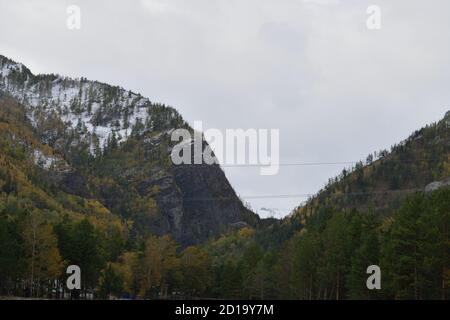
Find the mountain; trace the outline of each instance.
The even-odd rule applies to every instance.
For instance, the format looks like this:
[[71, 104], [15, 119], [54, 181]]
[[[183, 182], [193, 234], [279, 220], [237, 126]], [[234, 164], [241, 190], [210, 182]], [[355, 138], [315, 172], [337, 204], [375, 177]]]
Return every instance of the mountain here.
[[[211, 256], [216, 282], [211, 286], [214, 297], [273, 299], [448, 299], [450, 295], [450, 244], [449, 240], [450, 220], [450, 112], [447, 112], [442, 120], [417, 130], [408, 138], [392, 147], [390, 151], [384, 150], [372, 154], [351, 168], [347, 168], [338, 176], [329, 180], [325, 187], [285, 218], [268, 226], [254, 230], [242, 230], [208, 243], [207, 251]], [[381, 289], [370, 290], [366, 285], [369, 275], [368, 266], [378, 266], [381, 273]]]
[[[185, 128], [192, 130], [175, 109], [159, 103], [154, 103], [140, 95], [119, 87], [85, 79], [72, 79], [56, 75], [34, 75], [28, 68], [0, 55], [0, 108], [4, 116], [2, 124], [6, 126], [2, 138], [8, 149], [21, 149], [21, 155], [31, 160], [16, 168], [19, 174], [30, 181], [37, 178], [29, 173], [39, 171], [37, 184], [33, 186], [47, 195], [53, 201], [63, 194], [80, 202], [94, 202], [128, 226], [131, 238], [144, 238], [151, 234], [160, 235], [169, 234], [184, 246], [205, 241], [239, 225], [256, 226], [260, 218], [242, 204], [219, 166], [173, 165], [169, 158], [174, 143], [170, 141], [170, 134], [174, 129]], [[3, 154], [4, 166], [17, 166], [17, 153], [9, 156]], [[7, 125], [14, 122], [14, 128]]]
[[[392, 148], [376, 152], [329, 181], [326, 186], [283, 220], [269, 219], [261, 220], [243, 206], [218, 165], [173, 165], [169, 158], [174, 144], [170, 140], [172, 130], [179, 127], [192, 130], [175, 110], [119, 88], [83, 79], [75, 80], [53, 75], [33, 75], [27, 67], [0, 56], [0, 295], [46, 298], [68, 298], [65, 287], [67, 265], [78, 265], [82, 271], [82, 295], [93, 294], [95, 298], [122, 297], [126, 298], [311, 299], [448, 299], [450, 295], [450, 142], [449, 138], [450, 112], [439, 122], [426, 126]], [[381, 269], [381, 290], [369, 290], [367, 268], [375, 265]], [[72, 290], [74, 297], [81, 292]]]
[[[295, 209], [290, 216], [262, 230], [256, 230], [254, 236], [244, 239], [236, 235], [232, 238], [213, 245], [213, 253], [232, 241], [239, 244], [219, 259], [225, 259], [231, 255], [242, 264], [250, 263], [259, 267], [244, 272], [243, 277], [254, 277], [247, 290], [253, 292], [256, 283], [260, 296], [276, 298], [299, 299], [448, 299], [450, 295], [450, 244], [449, 240], [450, 220], [450, 110], [442, 120], [417, 130], [405, 140], [391, 147], [390, 151], [384, 150], [370, 154], [364, 162], [358, 162], [354, 167], [345, 169], [336, 177], [329, 180], [326, 186], [304, 204]], [[378, 266], [381, 271], [381, 290], [369, 290], [366, 284], [368, 266]], [[245, 253], [250, 249], [254, 252], [259, 252], [259, 256]]]
[[365, 161], [361, 161], [351, 168], [344, 169], [339, 176], [330, 179], [323, 189], [301, 206], [294, 211], [293, 216], [301, 215], [305, 218], [313, 214], [322, 208], [332, 204], [337, 209], [353, 209], [363, 211], [371, 210], [380, 215], [388, 215], [397, 209], [402, 200], [408, 195], [418, 191], [428, 191], [438, 186], [448, 185], [450, 180], [450, 110], [440, 121], [426, 126], [416, 131], [403, 141], [391, 147], [391, 151], [383, 150], [368, 155]]

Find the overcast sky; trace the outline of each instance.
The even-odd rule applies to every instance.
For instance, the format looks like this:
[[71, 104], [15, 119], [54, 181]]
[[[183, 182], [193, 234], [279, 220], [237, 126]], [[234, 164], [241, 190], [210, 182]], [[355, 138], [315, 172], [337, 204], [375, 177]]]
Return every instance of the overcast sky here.
[[[280, 129], [280, 161], [285, 163], [358, 161], [372, 151], [387, 148], [405, 138], [414, 130], [440, 119], [450, 107], [450, 1], [444, 0], [148, 0], [124, 1], [0, 0], [0, 53], [25, 64], [35, 73], [57, 73], [74, 77], [85, 77], [121, 86], [177, 108], [187, 121], [202, 120], [205, 128], [276, 128]], [[283, 166], [277, 176], [260, 176], [258, 168], [225, 168], [226, 174], [239, 195], [248, 196], [316, 193], [328, 179], [342, 171], [343, 165]], [[253, 209], [263, 215], [268, 214], [260, 208], [275, 208], [285, 215], [306, 198], [282, 198], [249, 199]], [[73, 4], [81, 7], [81, 30], [69, 30], [66, 26], [66, 7]], [[381, 7], [381, 30], [369, 30], [366, 25], [368, 6], [373, 4]]]

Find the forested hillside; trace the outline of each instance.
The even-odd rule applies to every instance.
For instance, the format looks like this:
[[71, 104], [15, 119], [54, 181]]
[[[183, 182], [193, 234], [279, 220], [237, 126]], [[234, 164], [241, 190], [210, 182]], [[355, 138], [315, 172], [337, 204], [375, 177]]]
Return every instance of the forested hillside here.
[[[84, 199], [95, 199], [116, 216], [131, 223], [130, 230], [132, 238], [144, 238], [151, 234], [160, 235], [171, 234], [182, 246], [201, 242], [218, 235], [237, 224], [256, 226], [259, 217], [244, 207], [219, 166], [206, 166], [172, 165], [170, 154], [174, 143], [170, 139], [173, 129], [184, 128], [191, 130], [174, 108], [158, 103], [154, 103], [140, 95], [124, 89], [85, 79], [73, 79], [56, 75], [34, 75], [23, 65], [0, 55], [0, 94], [22, 105], [23, 116], [18, 123], [26, 122], [34, 134], [33, 138], [43, 144], [67, 164], [67, 170], [55, 170], [53, 158], [46, 158], [48, 173], [53, 177], [53, 187]], [[217, 199], [217, 201], [198, 201], [198, 199]]]
[[138, 289], [141, 296], [147, 296], [154, 285], [144, 281], [146, 277], [143, 253], [156, 236], [164, 236], [180, 250], [189, 245], [204, 242], [239, 226], [255, 227], [259, 222], [258, 216], [246, 208], [236, 194], [218, 165], [207, 166], [173, 165], [170, 156], [173, 143], [170, 138], [173, 129], [184, 128], [191, 130], [175, 109], [149, 100], [130, 91], [85, 79], [72, 79], [55, 75], [34, 75], [23, 65], [0, 55], [0, 210], [2, 246], [0, 252], [0, 294], [9, 294], [40, 297], [55, 294], [62, 286], [62, 282], [55, 284], [53, 280], [62, 280], [66, 265], [77, 264], [84, 270], [83, 290], [94, 290], [98, 295], [103, 276], [109, 276], [111, 265], [131, 256], [136, 257], [136, 263], [126, 260], [126, 266], [133, 269], [133, 275], [140, 274]]
[[[123, 220], [113, 214], [96, 200], [83, 198], [63, 192], [56, 184], [63, 174], [70, 174], [70, 166], [48, 146], [41, 143], [35, 138], [32, 126], [25, 121], [25, 109], [12, 99], [3, 98], [0, 104], [0, 257], [0, 290], [5, 293], [14, 288], [14, 294], [26, 296], [38, 296], [50, 284], [48, 280], [55, 280], [61, 278], [65, 265], [70, 261], [81, 263], [91, 272], [90, 279], [96, 279], [104, 262], [118, 255], [127, 238], [127, 229]], [[70, 243], [61, 243], [60, 231], [63, 226], [71, 229], [74, 235]], [[69, 245], [73, 250], [70, 254], [64, 249]], [[86, 278], [86, 286], [93, 283]], [[54, 174], [46, 172], [51, 169]]]
[[[448, 299], [450, 295], [450, 142], [449, 138], [450, 112], [442, 120], [414, 132], [409, 138], [388, 150], [376, 152], [329, 181], [323, 189], [283, 220], [261, 220], [243, 205], [218, 165], [173, 165], [170, 160], [172, 129], [180, 127], [190, 128], [173, 108], [159, 104], [123, 89], [83, 79], [75, 80], [53, 75], [36, 76], [22, 65], [0, 56], [0, 296], [17, 296], [47, 298], [64, 298], [67, 265], [79, 265], [82, 271], [82, 290], [74, 295], [90, 293], [97, 298], [141, 298], [360, 299]], [[379, 264], [382, 274], [382, 289], [370, 291], [366, 286], [366, 267]]]
[[417, 191], [423, 191], [427, 185], [434, 181], [444, 181], [450, 177], [450, 110], [441, 121], [428, 125], [412, 134], [405, 140], [391, 147], [391, 151], [381, 150], [368, 155], [365, 161], [357, 162], [353, 168], [344, 169], [340, 175], [334, 178], [330, 178], [325, 187], [304, 206], [297, 209], [295, 215], [307, 216], [315, 212], [322, 206], [326, 206], [330, 203], [337, 208], [354, 208], [360, 210], [372, 210], [380, 214], [390, 213], [399, 206], [400, 202], [407, 194]]
[[[360, 162], [351, 168], [345, 169], [338, 177], [330, 179], [326, 186], [284, 220], [256, 233], [248, 246], [257, 246], [250, 251], [261, 253], [250, 265], [256, 266], [248, 275], [244, 271], [243, 279], [252, 279], [253, 296], [294, 299], [448, 299], [450, 292], [450, 242], [449, 237], [450, 215], [450, 141], [448, 131], [450, 127], [450, 111], [443, 119], [414, 132], [408, 139], [392, 147], [390, 151], [384, 150], [369, 155], [364, 163]], [[382, 290], [369, 291], [366, 287], [366, 268], [370, 265], [379, 265], [382, 273]], [[242, 264], [249, 258], [243, 258]]]
[[[448, 134], [450, 115], [449, 111], [442, 120], [416, 131], [404, 141], [392, 147], [390, 151], [384, 150], [368, 156], [366, 161], [344, 170], [338, 177], [331, 179], [324, 188], [304, 205], [294, 210], [290, 217], [257, 230], [246, 229], [223, 237], [206, 245], [205, 249], [210, 254], [213, 277], [210, 294], [214, 297], [238, 298], [313, 299], [448, 299], [450, 294], [450, 241], [449, 237], [450, 217], [450, 142]], [[382, 289], [370, 291], [366, 286], [367, 277], [366, 268], [371, 265], [380, 265], [382, 276]]]

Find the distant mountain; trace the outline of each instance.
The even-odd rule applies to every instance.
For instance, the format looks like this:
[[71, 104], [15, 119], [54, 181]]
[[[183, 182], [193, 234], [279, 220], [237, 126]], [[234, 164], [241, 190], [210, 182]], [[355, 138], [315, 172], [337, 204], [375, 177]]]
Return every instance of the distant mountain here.
[[[33, 75], [28, 68], [0, 55], [0, 109], [3, 116], [0, 122], [3, 128], [1, 139], [5, 149], [15, 151], [11, 154], [2, 149], [2, 169], [7, 171], [17, 185], [22, 185], [24, 180], [45, 197], [36, 201], [30, 196], [31, 206], [47, 210], [53, 201], [61, 211], [67, 210], [83, 213], [83, 209], [76, 210], [67, 199], [75, 199], [79, 203], [96, 203], [128, 226], [130, 237], [138, 239], [153, 234], [159, 235], [170, 234], [181, 244], [186, 245], [202, 242], [239, 225], [255, 226], [259, 220], [258, 216], [244, 207], [219, 166], [194, 166], [186, 165], [174, 166], [170, 160], [171, 145], [170, 134], [176, 128], [190, 128], [175, 109], [149, 100], [136, 93], [102, 83], [83, 79], [72, 79], [56, 75]], [[18, 176], [24, 177], [20, 183]]]

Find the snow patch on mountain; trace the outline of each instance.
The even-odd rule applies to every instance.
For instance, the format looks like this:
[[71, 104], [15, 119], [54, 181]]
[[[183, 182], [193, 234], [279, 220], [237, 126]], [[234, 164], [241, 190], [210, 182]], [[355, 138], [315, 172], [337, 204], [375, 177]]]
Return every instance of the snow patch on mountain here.
[[27, 107], [27, 115], [34, 127], [38, 127], [40, 116], [48, 117], [56, 114], [63, 122], [69, 128], [80, 134], [89, 145], [92, 153], [98, 148], [104, 148], [108, 140], [113, 137], [119, 143], [126, 140], [130, 135], [134, 127], [141, 127], [150, 122], [150, 111], [152, 104], [150, 100], [125, 89], [85, 79], [72, 79], [56, 75], [33, 75], [27, 68], [4, 57], [0, 56], [0, 90], [9, 94]]
[[49, 155], [45, 155], [41, 150], [37, 149], [33, 150], [33, 155], [34, 163], [44, 169], [49, 170], [53, 167], [56, 166], [57, 163], [61, 161], [62, 160], [54, 156]]

